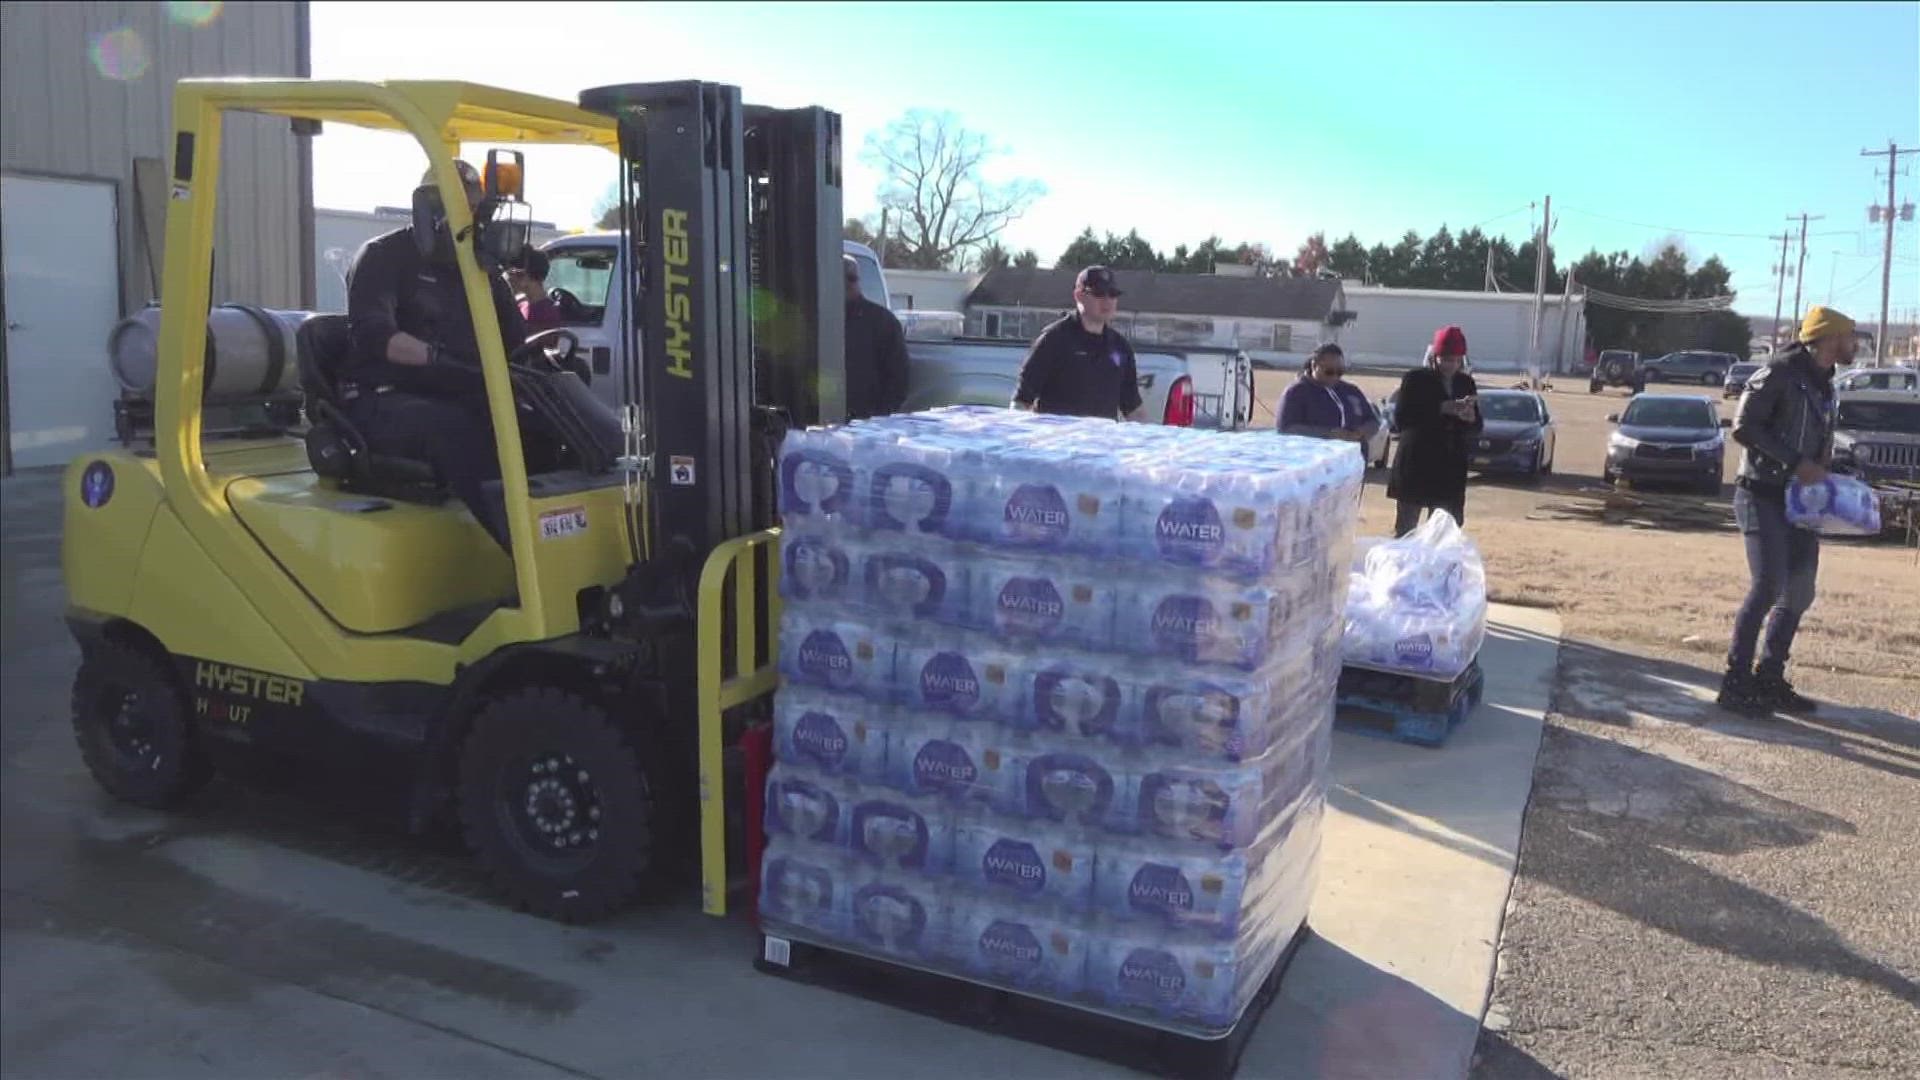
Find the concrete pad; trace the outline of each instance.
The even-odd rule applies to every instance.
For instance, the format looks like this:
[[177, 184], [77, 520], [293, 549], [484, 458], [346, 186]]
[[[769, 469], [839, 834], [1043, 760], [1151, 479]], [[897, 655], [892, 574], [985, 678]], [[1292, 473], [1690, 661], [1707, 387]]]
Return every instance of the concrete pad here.
[[[1120, 1075], [1112, 1067], [760, 975], [749, 965], [758, 940], [742, 921], [703, 918], [691, 898], [586, 928], [563, 927], [501, 909], [470, 862], [431, 843], [282, 797], [218, 784], [188, 810], [160, 815], [117, 804], [94, 787], [75, 751], [64, 711], [77, 652], [60, 627], [56, 476], [12, 478], [4, 483], [5, 642], [0, 645], [0, 894], [5, 903], [0, 989], [0, 1075], [737, 1076], [944, 1078], [961, 1075], [1072, 1077]], [[1439, 750], [1338, 735], [1314, 939], [1304, 947], [1243, 1061], [1242, 1076], [1460, 1076], [1483, 1008], [1558, 628], [1535, 613], [1499, 609], [1485, 655], [1489, 701]]]
[[1521, 829], [1556, 665], [1560, 620], [1550, 612], [1495, 605], [1481, 661], [1487, 680], [1483, 704], [1438, 748], [1419, 747], [1337, 730], [1319, 888], [1310, 918], [1317, 940], [1297, 957], [1283, 982], [1281, 999], [1256, 1035], [1243, 1064], [1243, 1076], [1449, 1078], [1466, 1076], [1490, 992], [1500, 930], [1517, 863]]

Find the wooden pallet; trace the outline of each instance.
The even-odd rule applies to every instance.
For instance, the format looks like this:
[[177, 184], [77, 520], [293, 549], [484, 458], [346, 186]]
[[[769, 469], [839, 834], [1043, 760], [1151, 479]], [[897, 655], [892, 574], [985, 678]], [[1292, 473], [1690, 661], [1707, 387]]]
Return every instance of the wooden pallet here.
[[1116, 1015], [908, 966], [802, 938], [784, 928], [769, 926], [763, 933], [756, 969], [791, 981], [852, 995], [963, 1026], [1113, 1063], [1155, 1075], [1203, 1080], [1225, 1080], [1232, 1077], [1253, 1031], [1278, 994], [1280, 980], [1310, 931], [1305, 924], [1299, 927], [1234, 1027], [1216, 1039], [1192, 1036]]
[[1349, 730], [1423, 746], [1440, 746], [1484, 698], [1484, 676], [1476, 659], [1458, 679], [1448, 683], [1351, 668], [1343, 669], [1337, 703], [1336, 721]]

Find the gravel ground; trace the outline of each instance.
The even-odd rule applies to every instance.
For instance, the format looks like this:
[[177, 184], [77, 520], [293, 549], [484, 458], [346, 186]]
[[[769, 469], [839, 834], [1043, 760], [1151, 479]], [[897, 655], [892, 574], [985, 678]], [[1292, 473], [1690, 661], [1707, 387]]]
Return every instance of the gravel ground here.
[[[1710, 704], [1714, 676], [1678, 653], [1626, 652], [1569, 642], [1563, 649], [1555, 709], [1544, 737], [1477, 1075], [1601, 1077], [1920, 1076], [1920, 925], [1912, 899], [1920, 894], [1912, 826], [1920, 819], [1920, 725], [1906, 715], [1869, 707], [1829, 706], [1817, 719], [1748, 721], [1730, 717]], [[1857, 677], [1814, 674], [1802, 677], [1804, 691], [1844, 701]]]

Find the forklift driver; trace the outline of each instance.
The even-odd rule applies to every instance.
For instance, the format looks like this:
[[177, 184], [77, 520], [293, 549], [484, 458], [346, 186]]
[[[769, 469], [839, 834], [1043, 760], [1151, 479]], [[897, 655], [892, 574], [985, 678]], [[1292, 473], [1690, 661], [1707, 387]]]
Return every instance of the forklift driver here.
[[[439, 215], [433, 258], [422, 257], [411, 225], [369, 240], [360, 250], [348, 275], [348, 312], [353, 350], [340, 385], [350, 420], [360, 429], [374, 452], [429, 462], [445, 485], [503, 547], [512, 550], [501, 496], [488, 496], [483, 485], [501, 474], [468, 301], [446, 237], [446, 217]], [[510, 289], [498, 273], [489, 273], [490, 285], [504, 350], [511, 354], [525, 343], [526, 327]], [[465, 161], [456, 161], [470, 209], [479, 208], [484, 192], [477, 171]], [[421, 185], [431, 188], [435, 181], [430, 168]]]

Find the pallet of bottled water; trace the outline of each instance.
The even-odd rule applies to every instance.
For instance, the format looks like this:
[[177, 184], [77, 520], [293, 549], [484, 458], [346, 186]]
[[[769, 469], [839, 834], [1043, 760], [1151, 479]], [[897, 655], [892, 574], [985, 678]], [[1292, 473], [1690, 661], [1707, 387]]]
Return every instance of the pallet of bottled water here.
[[1304, 922], [1315, 881], [1349, 557], [1363, 463], [1349, 445], [1261, 433], [1216, 433], [960, 407], [789, 434], [780, 457], [783, 598], [773, 771], [768, 778], [760, 914], [766, 932], [1207, 1038], [1232, 1029]]

